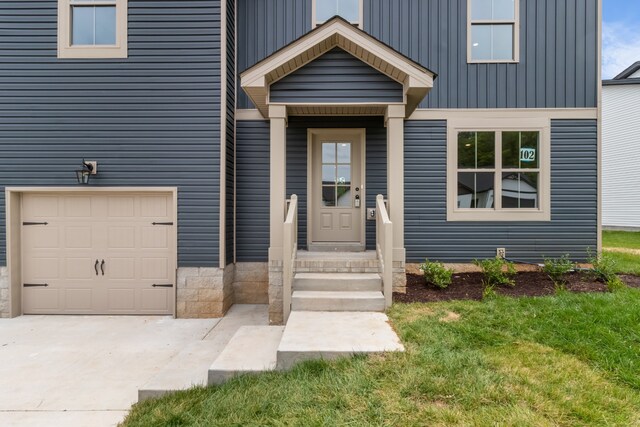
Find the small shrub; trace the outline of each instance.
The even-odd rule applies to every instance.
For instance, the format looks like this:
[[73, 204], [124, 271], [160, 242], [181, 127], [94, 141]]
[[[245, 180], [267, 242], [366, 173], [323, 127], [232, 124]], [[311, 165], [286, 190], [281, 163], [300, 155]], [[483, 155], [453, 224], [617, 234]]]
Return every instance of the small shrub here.
[[419, 267], [423, 272], [426, 279], [428, 283], [431, 283], [437, 287], [443, 289], [447, 288], [452, 282], [453, 270], [445, 267], [443, 263], [439, 262], [433, 262], [426, 259], [424, 263]]
[[589, 254], [588, 261], [592, 266], [590, 272], [591, 277], [601, 281], [607, 284], [608, 289], [612, 292], [620, 289], [626, 287], [625, 283], [616, 275], [616, 260], [608, 254], [604, 253], [599, 255], [592, 253], [591, 249], [587, 249]]
[[565, 275], [575, 268], [575, 264], [569, 259], [569, 255], [566, 254], [557, 259], [551, 258], [544, 258], [544, 265], [543, 270], [553, 282], [557, 290], [558, 289], [565, 289], [567, 281], [566, 283]]
[[484, 275], [483, 283], [487, 286], [493, 287], [499, 285], [515, 286], [515, 282], [511, 278], [517, 273], [513, 263], [499, 257], [497, 257], [492, 259], [474, 260], [473, 263], [481, 268]]

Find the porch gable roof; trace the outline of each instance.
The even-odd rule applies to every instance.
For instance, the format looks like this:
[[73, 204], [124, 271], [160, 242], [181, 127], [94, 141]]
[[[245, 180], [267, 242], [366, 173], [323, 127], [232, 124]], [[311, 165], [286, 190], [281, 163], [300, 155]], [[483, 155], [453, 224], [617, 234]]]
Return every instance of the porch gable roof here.
[[[336, 47], [340, 48], [387, 76], [403, 85], [403, 91], [406, 117], [409, 117], [433, 86], [436, 74], [361, 30], [340, 17], [336, 16], [241, 73], [241, 86], [250, 98], [263, 117], [267, 118], [270, 103], [269, 98], [270, 85], [306, 65]], [[340, 107], [340, 103], [328, 105], [309, 104], [314, 107]], [[373, 107], [363, 104], [350, 107]], [[294, 112], [301, 104], [292, 105]], [[381, 104], [377, 109], [384, 111]]]

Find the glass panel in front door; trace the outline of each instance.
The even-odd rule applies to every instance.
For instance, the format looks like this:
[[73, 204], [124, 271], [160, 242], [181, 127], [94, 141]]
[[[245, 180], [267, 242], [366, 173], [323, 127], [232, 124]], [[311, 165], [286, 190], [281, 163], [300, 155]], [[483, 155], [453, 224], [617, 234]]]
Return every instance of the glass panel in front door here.
[[343, 208], [352, 206], [351, 184], [351, 142], [322, 142], [322, 201], [323, 207], [339, 207]]

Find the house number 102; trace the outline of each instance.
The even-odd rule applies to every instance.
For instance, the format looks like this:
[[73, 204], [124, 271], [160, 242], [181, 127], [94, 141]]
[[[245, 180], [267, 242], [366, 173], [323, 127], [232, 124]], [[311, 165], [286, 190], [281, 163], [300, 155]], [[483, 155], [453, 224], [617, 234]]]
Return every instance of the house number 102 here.
[[523, 162], [534, 162], [535, 160], [536, 154], [536, 150], [532, 148], [521, 148], [520, 151], [520, 161]]

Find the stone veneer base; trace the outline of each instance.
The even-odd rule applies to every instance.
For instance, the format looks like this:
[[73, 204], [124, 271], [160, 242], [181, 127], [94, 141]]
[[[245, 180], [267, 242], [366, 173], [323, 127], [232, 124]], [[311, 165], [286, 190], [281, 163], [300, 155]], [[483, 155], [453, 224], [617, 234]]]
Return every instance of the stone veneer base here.
[[8, 267], [0, 267], [0, 318], [6, 318], [10, 317], [9, 300], [9, 284]]
[[234, 265], [230, 264], [226, 268], [192, 267], [178, 267], [177, 282], [177, 318], [207, 318], [222, 317], [234, 302], [233, 289]]
[[268, 290], [269, 286], [269, 278], [268, 263], [264, 262], [243, 262], [235, 264], [235, 269], [233, 285], [234, 299], [234, 304], [269, 304]]

